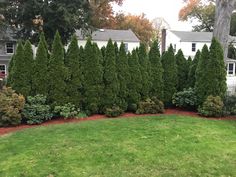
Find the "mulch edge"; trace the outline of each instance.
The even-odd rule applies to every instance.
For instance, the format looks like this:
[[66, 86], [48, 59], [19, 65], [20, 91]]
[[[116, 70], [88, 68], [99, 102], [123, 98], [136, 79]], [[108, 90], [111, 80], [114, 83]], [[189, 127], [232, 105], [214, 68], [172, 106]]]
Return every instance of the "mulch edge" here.
[[[106, 119], [111, 119], [103, 115], [94, 115], [89, 117], [80, 119], [70, 118], [72, 119], [65, 119], [61, 118], [57, 119], [53, 119], [49, 121], [43, 123], [39, 125], [21, 125], [14, 127], [4, 127], [0, 128], [0, 136], [25, 129], [42, 126], [55, 125], [59, 124], [72, 123], [76, 123], [84, 121], [88, 121]], [[226, 117], [214, 118], [204, 117], [200, 116], [197, 112], [186, 111], [177, 109], [166, 109], [165, 113], [163, 114], [145, 114], [139, 115], [132, 113], [126, 113], [116, 118], [140, 117], [147, 116], [152, 116], [169, 115], [173, 115], [188, 116], [205, 119], [210, 120], [235, 120], [236, 122], [236, 117], [230, 116], [231, 117]]]

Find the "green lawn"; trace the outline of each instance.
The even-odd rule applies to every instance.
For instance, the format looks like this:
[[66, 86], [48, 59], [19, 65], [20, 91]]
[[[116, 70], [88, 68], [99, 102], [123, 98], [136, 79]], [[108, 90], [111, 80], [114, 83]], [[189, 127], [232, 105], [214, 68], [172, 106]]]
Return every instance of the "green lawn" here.
[[130, 176], [135, 177], [144, 176], [148, 177], [157, 176], [164, 176], [169, 177], [173, 176], [184, 177], [197, 176], [201, 177], [208, 176], [236, 176], [236, 121], [224, 121], [210, 120], [179, 116], [164, 116], [152, 117], [117, 119], [110, 119], [52, 126], [33, 128], [10, 134], [0, 137], [0, 177], [27, 176], [31, 177], [38, 176], [43, 177], [52, 176], [56, 177], [91, 176], [123, 177]]

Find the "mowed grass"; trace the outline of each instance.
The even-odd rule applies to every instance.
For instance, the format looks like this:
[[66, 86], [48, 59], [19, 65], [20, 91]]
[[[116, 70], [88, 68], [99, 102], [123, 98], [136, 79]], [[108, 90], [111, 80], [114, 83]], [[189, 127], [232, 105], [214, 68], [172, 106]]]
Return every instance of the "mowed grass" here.
[[143, 177], [162, 176], [169, 177], [174, 176], [183, 177], [198, 176], [202, 177], [207, 176], [236, 176], [236, 121], [225, 121], [209, 120], [180, 116], [160, 116], [156, 117], [149, 117], [110, 119], [84, 122], [73, 124], [56, 125], [44, 127], [32, 128], [0, 137], [0, 177], [26, 176], [55, 177], [93, 176], [98, 177], [102, 176], [111, 177]]

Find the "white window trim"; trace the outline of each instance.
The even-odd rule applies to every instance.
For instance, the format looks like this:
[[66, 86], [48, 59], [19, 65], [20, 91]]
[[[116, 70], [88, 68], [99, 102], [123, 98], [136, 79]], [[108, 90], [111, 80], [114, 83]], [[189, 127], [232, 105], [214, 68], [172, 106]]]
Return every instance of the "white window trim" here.
[[[6, 54], [14, 54], [14, 49], [15, 51], [14, 44], [13, 42], [6, 42], [5, 44], [5, 48]], [[12, 53], [8, 53], [7, 50], [7, 44], [9, 43], [13, 44], [12, 45], [13, 52]]]
[[[0, 66], [4, 66], [5, 70], [4, 69], [5, 75], [6, 78], [7, 72], [6, 64], [0, 64]], [[0, 75], [1, 75], [1, 74], [0, 73]]]
[[[227, 76], [235, 76], [235, 63], [231, 62], [227, 63]], [[233, 64], [233, 74], [229, 74], [229, 65], [232, 64]]]

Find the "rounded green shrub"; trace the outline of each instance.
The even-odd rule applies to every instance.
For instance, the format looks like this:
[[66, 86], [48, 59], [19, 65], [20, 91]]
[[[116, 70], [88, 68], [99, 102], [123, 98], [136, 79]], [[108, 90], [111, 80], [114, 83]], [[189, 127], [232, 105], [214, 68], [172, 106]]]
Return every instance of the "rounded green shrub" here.
[[50, 106], [46, 104], [46, 96], [38, 94], [39, 95], [33, 96], [31, 96], [27, 97], [27, 100], [24, 108], [22, 112], [23, 116], [27, 123], [28, 124], [40, 124], [45, 121], [51, 119], [53, 115], [51, 112]]
[[106, 108], [105, 111], [105, 115], [108, 117], [117, 117], [124, 113], [124, 111], [118, 106], [113, 106], [110, 108]]
[[194, 89], [190, 88], [188, 89], [184, 89], [183, 91], [175, 93], [173, 96], [172, 101], [173, 104], [177, 107], [189, 109], [195, 109], [197, 105], [197, 97]]
[[24, 96], [16, 93], [15, 92], [12, 88], [8, 87], [3, 87], [3, 88], [0, 92], [0, 127], [3, 126], [15, 126], [20, 124], [22, 119], [21, 112], [24, 107], [25, 101], [25, 100]]
[[137, 112], [136, 110], [136, 114], [151, 114], [164, 113], [164, 106], [163, 102], [159, 100], [155, 97], [154, 97], [151, 99], [149, 98], [144, 101], [139, 102]]
[[223, 110], [224, 104], [221, 98], [222, 97], [216, 96], [217, 97], [212, 96], [208, 96], [206, 100], [203, 104], [203, 106], [199, 108], [199, 114], [207, 117], [219, 117], [223, 115]]
[[76, 118], [78, 115], [80, 111], [80, 109], [78, 109], [75, 107], [76, 106], [70, 103], [66, 103], [68, 104], [64, 104], [63, 106], [55, 106], [54, 111], [55, 115], [60, 116], [66, 119], [69, 118]]
[[226, 96], [224, 100], [224, 114], [227, 115], [236, 115], [236, 95], [232, 95], [230, 96]]

